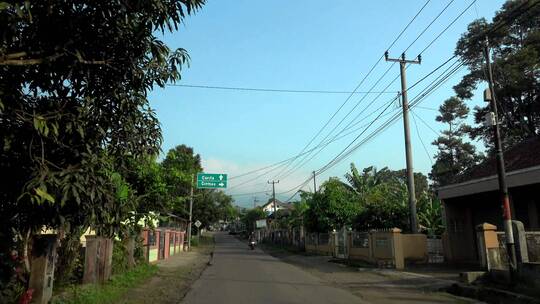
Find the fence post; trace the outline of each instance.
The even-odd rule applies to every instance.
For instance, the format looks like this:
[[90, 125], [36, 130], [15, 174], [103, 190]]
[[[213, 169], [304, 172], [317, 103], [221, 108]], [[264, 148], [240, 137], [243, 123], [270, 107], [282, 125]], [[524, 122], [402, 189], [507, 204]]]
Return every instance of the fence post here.
[[404, 258], [404, 251], [401, 232], [401, 229], [397, 228], [393, 228], [388, 231], [391, 233], [394, 260], [394, 264], [396, 269], [402, 269], [405, 267]]
[[499, 247], [499, 243], [496, 232], [497, 226], [487, 223], [483, 223], [476, 226], [477, 235], [478, 243], [478, 250], [480, 258], [481, 266], [489, 270], [493, 268], [492, 262], [489, 256], [489, 249]]
[[52, 295], [54, 276], [54, 270], [56, 257], [57, 241], [57, 234], [44, 234], [42, 235], [36, 235], [33, 240], [32, 251], [32, 260], [30, 277], [29, 282], [29, 288], [34, 290], [32, 303], [44, 304], [48, 303]]

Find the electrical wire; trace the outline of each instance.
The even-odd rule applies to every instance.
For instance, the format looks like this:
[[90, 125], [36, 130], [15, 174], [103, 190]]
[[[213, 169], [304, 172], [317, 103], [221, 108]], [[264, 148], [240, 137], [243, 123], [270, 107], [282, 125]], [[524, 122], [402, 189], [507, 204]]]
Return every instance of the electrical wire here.
[[[416, 115], [418, 119], [432, 131], [435, 135], [439, 136], [442, 134], [434, 129], [418, 115], [417, 115], [413, 112], [412, 111], [413, 115]], [[416, 107], [420, 108], [419, 106]]]
[[435, 37], [419, 54], [422, 54], [436, 42], [456, 21], [467, 11], [475, 4], [477, 0], [473, 0], [458, 16], [454, 18], [452, 22], [449, 24]]
[[167, 86], [183, 87], [188, 88], [204, 89], [221, 90], [227, 90], [255, 92], [260, 92], [283, 93], [292, 93], [325, 94], [365, 94], [388, 93], [394, 93], [392, 92], [374, 92], [352, 91], [323, 90], [305, 90], [285, 89], [263, 88], [241, 87], [218, 86], [202, 85], [180, 84], [167, 84]]
[[439, 12], [439, 13], [424, 29], [403, 52], [404, 53], [405, 53], [409, 50], [411, 46], [415, 44], [420, 37], [425, 33], [438, 18], [442, 15], [455, 0], [451, 0], [443, 9], [443, 10]]
[[416, 132], [417, 136], [420, 141], [423, 148], [426, 154], [426, 155], [430, 162], [433, 167], [433, 161], [429, 153], [425, 144], [424, 143], [419, 131], [418, 125], [415, 116], [416, 116], [412, 110], [410, 111], [413, 115], [412, 116], [415, 127]]
[[[308, 143], [304, 147], [299, 154], [302, 154], [313, 142], [322, 132], [334, 118], [350, 99], [367, 78], [373, 71], [376, 67], [382, 60], [384, 56], [378, 57], [378, 59], [368, 72], [347, 98], [333, 114], [330, 118]], [[431, 0], [428, 0], [420, 9], [393, 41], [387, 49], [387, 50], [391, 48], [399, 39], [403, 34], [420, 14], [428, 4]], [[280, 171], [276, 176], [278, 176], [291, 164], [296, 160], [292, 159], [285, 162], [290, 163], [285, 166], [284, 170]]]

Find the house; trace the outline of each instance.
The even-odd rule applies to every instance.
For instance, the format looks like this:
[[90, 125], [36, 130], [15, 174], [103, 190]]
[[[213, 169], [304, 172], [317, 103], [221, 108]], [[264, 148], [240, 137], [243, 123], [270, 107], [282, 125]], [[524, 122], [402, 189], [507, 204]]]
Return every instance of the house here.
[[[289, 203], [285, 203], [280, 201], [277, 199], [275, 199], [275, 207], [276, 211], [283, 210], [289, 210], [293, 209], [293, 204]], [[261, 206], [262, 209], [269, 215], [274, 213], [274, 202], [271, 198], [267, 203]]]
[[[503, 231], [503, 215], [497, 175], [496, 158], [491, 158], [458, 176], [453, 184], [446, 185], [437, 189], [437, 193], [443, 204], [446, 229], [446, 243], [445, 254], [447, 259], [452, 262], [473, 263], [477, 264], [479, 261], [475, 228], [478, 224], [487, 223], [495, 225], [498, 231]], [[524, 141], [508, 149], [504, 154], [507, 182], [509, 190], [510, 202], [513, 219], [523, 222], [525, 230], [540, 230], [539, 220], [540, 216], [540, 137], [535, 137]]]

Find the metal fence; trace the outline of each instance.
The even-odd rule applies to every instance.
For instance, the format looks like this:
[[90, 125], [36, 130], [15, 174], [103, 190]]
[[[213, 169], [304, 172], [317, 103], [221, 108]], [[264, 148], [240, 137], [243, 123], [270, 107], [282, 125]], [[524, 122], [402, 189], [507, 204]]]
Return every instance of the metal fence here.
[[369, 233], [365, 232], [357, 232], [353, 231], [351, 235], [352, 239], [352, 247], [355, 248], [369, 248]]
[[317, 243], [317, 234], [315, 233], [308, 233], [306, 236], [306, 245], [316, 245]]
[[427, 241], [428, 263], [443, 263], [444, 261], [444, 252], [442, 239], [439, 237], [429, 237], [428, 236]]
[[325, 245], [329, 244], [329, 239], [330, 241], [329, 234], [327, 233], [320, 233], [318, 237], [318, 245]]

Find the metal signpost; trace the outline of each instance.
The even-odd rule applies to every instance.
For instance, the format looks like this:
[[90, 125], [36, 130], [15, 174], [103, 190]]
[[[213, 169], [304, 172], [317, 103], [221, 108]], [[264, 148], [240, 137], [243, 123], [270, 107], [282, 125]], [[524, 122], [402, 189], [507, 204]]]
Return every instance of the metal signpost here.
[[207, 189], [226, 188], [227, 186], [227, 174], [214, 174], [202, 173], [198, 173], [197, 176], [197, 188], [202, 189]]
[[193, 224], [197, 227], [197, 243], [200, 244], [200, 231], [199, 227], [203, 224], [198, 220]]

